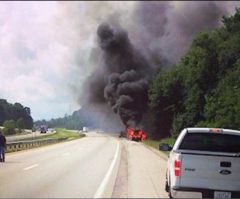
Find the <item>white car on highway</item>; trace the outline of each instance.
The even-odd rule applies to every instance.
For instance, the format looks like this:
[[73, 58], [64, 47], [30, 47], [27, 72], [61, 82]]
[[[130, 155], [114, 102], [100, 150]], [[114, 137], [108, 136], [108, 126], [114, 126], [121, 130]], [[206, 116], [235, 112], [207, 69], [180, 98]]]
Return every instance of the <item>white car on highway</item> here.
[[181, 132], [176, 141], [173, 147], [172, 147], [165, 143], [160, 144], [159, 149], [163, 151], [170, 151], [167, 168], [166, 179], [166, 186], [165, 188], [168, 193], [170, 198], [240, 198], [240, 131], [227, 129], [205, 128], [184, 128]]

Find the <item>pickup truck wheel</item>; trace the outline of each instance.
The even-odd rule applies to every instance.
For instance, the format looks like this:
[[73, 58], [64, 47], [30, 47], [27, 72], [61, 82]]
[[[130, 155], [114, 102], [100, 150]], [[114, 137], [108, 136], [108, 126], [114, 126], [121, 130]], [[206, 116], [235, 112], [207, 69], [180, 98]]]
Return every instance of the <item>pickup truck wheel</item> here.
[[171, 186], [169, 182], [168, 194], [169, 198], [173, 198], [172, 194], [171, 193]]
[[171, 191], [169, 190], [168, 194], [169, 193], [168, 195], [170, 196], [168, 197], [172, 199], [173, 198], [171, 194]]
[[165, 191], [168, 192], [169, 192], [169, 188], [168, 177], [168, 171], [166, 171], [166, 175], [165, 186]]
[[169, 188], [167, 180], [166, 179], [165, 186], [165, 191], [168, 192], [169, 192]]

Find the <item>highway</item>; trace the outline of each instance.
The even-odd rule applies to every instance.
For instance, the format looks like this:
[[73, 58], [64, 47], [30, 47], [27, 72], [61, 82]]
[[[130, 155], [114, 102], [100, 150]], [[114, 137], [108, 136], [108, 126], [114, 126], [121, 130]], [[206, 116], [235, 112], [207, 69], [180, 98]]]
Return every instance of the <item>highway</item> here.
[[56, 131], [54, 130], [49, 129], [47, 132], [48, 133], [40, 133], [40, 131], [37, 131], [33, 132], [30, 130], [25, 130], [25, 131], [30, 133], [23, 135], [22, 135], [6, 136], [7, 142], [11, 142], [18, 141], [22, 139], [29, 138], [33, 138], [41, 136], [48, 135], [56, 133]]
[[95, 132], [86, 133], [86, 137], [76, 140], [28, 150], [9, 154], [6, 155], [6, 162], [0, 164], [0, 198], [104, 198], [166, 198], [168, 194], [164, 191], [166, 160], [159, 155], [157, 151], [153, 151], [146, 147], [141, 143], [134, 142], [124, 139], [120, 139]]

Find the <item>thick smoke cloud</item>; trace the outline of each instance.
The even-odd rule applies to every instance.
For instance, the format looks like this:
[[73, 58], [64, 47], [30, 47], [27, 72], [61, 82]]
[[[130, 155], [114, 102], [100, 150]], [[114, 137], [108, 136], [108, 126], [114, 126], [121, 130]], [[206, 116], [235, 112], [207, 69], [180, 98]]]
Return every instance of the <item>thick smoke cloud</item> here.
[[[100, 22], [96, 29], [97, 45], [93, 52], [95, 62], [94, 63], [95, 67], [91, 75], [86, 81], [84, 85], [84, 94], [80, 102], [86, 107], [90, 107], [98, 119], [100, 114], [105, 119], [105, 125], [111, 124], [115, 128], [122, 128], [127, 125], [135, 126], [139, 125], [143, 127], [147, 125], [151, 126], [148, 119], [152, 117], [147, 107], [148, 99], [148, 89], [152, 79], [158, 69], [163, 69], [177, 63], [180, 59], [187, 51], [193, 39], [199, 31], [206, 31], [210, 32], [221, 25], [221, 20], [223, 15], [232, 14], [237, 3], [221, 2], [210, 1], [206, 2], [143, 2], [136, 2], [131, 9], [131, 13], [122, 12], [117, 12], [116, 16], [112, 13], [104, 19], [104, 23]], [[100, 121], [97, 122], [101, 126]], [[120, 125], [121, 121], [124, 125]]]
[[209, 32], [221, 25], [221, 21], [222, 15], [229, 15], [229, 7], [227, 2], [203, 1], [175, 2], [170, 1], [166, 2], [162, 1], [158, 2], [150, 2], [144, 1], [139, 3], [135, 10], [133, 26], [132, 28], [128, 30], [134, 43], [140, 48], [143, 48], [150, 57], [152, 53], [158, 52], [158, 57], [165, 59], [165, 66], [169, 66], [179, 61], [182, 56], [186, 53], [194, 37], [201, 31], [207, 31]]
[[102, 57], [101, 68], [96, 70], [92, 75], [91, 80], [88, 85], [92, 88], [92, 90], [89, 101], [94, 104], [105, 104], [109, 106], [115, 114], [119, 115], [122, 121], [125, 126], [135, 126], [139, 124], [142, 118], [142, 114], [146, 111], [147, 105], [147, 92], [153, 71], [151, 65], [147, 60], [131, 43], [126, 32], [121, 29], [113, 29], [107, 24], [102, 24], [97, 28], [98, 42], [99, 46], [103, 52]]

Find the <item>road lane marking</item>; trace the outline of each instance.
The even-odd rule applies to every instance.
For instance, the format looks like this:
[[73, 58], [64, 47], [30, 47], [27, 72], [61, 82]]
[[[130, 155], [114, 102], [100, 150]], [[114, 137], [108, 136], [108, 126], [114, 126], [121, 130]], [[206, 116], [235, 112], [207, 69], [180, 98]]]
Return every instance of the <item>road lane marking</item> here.
[[108, 182], [111, 175], [114, 167], [116, 163], [119, 151], [119, 141], [116, 140], [117, 144], [117, 148], [112, 162], [107, 173], [106, 174], [103, 180], [98, 189], [93, 198], [101, 198], [105, 190], [107, 183]]
[[65, 156], [69, 155], [69, 153], [65, 153], [61, 156]]
[[33, 168], [39, 166], [39, 164], [34, 164], [36, 165], [33, 165], [22, 170], [26, 170], [25, 171]]

